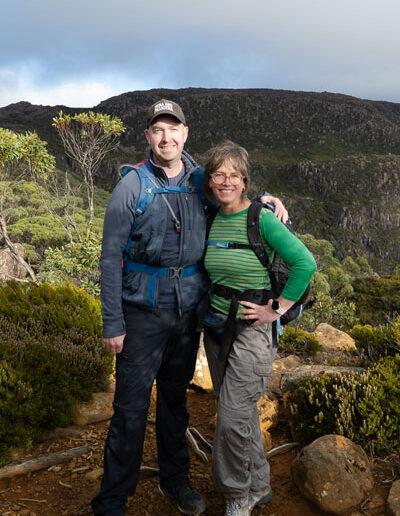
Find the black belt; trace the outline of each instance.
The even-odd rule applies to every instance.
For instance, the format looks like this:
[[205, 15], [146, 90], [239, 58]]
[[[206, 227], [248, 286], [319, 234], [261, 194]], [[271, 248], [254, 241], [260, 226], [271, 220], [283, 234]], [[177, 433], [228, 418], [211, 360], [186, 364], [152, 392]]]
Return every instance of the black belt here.
[[[268, 300], [274, 297], [273, 292], [265, 289], [251, 289], [242, 291], [229, 287], [218, 284], [213, 284], [210, 289], [208, 294], [199, 311], [198, 322], [198, 329], [201, 330], [204, 322], [204, 318], [208, 308], [210, 295], [214, 294], [220, 297], [231, 300], [228, 316], [220, 344], [219, 360], [225, 362], [229, 354], [234, 340], [240, 332], [255, 321], [249, 320], [242, 320], [236, 321], [237, 313], [240, 301], [247, 301], [262, 305], [267, 304]], [[273, 343], [277, 346], [276, 325], [276, 321], [273, 324]]]

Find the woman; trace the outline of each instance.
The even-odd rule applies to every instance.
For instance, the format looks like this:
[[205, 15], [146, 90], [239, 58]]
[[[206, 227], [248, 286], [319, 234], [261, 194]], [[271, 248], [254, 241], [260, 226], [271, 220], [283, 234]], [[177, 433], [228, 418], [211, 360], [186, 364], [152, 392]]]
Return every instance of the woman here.
[[[260, 231], [265, 248], [271, 261], [275, 251], [290, 265], [291, 271], [284, 289], [272, 308], [272, 298], [265, 304], [241, 300], [239, 310], [241, 332], [237, 330], [226, 361], [222, 360], [217, 335], [227, 318], [231, 301], [228, 296], [220, 298], [221, 289], [211, 289], [209, 308], [205, 320], [205, 346], [215, 392], [218, 399], [218, 415], [213, 444], [212, 468], [215, 487], [226, 499], [226, 516], [249, 516], [254, 506], [270, 502], [272, 496], [269, 475], [269, 466], [264, 454], [259, 423], [257, 403], [264, 391], [276, 352], [277, 337], [273, 335], [274, 322], [300, 298], [316, 269], [314, 258], [304, 246], [269, 210], [262, 208], [260, 215]], [[247, 214], [250, 202], [247, 196], [250, 180], [248, 155], [245, 149], [231, 142], [226, 142], [212, 149], [205, 166], [205, 189], [213, 193], [221, 206], [211, 226], [205, 260], [205, 265], [213, 285], [228, 287], [228, 291], [271, 290], [268, 272], [251, 249], [234, 249], [220, 246], [221, 241], [249, 244], [247, 233]], [[208, 327], [210, 320], [213, 328]]]

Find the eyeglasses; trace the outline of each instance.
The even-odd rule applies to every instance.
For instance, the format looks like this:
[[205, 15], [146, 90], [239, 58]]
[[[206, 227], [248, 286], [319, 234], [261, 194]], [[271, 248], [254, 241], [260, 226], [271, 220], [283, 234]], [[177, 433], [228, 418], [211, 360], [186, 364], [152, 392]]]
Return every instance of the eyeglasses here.
[[235, 186], [239, 185], [244, 177], [240, 174], [236, 173], [233, 173], [228, 176], [225, 174], [221, 172], [211, 173], [210, 175], [212, 179], [215, 184], [219, 185], [223, 184], [226, 180], [229, 180], [232, 185]]

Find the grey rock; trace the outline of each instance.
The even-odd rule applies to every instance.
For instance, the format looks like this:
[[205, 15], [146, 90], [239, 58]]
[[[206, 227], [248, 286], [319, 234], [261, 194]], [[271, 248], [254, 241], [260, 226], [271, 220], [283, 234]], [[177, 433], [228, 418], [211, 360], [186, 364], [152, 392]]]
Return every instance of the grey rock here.
[[361, 373], [365, 370], [359, 367], [355, 367], [316, 365], [304, 365], [290, 371], [285, 371], [282, 373], [281, 384], [281, 389], [282, 393], [289, 391], [294, 390], [301, 381], [308, 379], [317, 378], [323, 374], [332, 375], [340, 375], [354, 373]]

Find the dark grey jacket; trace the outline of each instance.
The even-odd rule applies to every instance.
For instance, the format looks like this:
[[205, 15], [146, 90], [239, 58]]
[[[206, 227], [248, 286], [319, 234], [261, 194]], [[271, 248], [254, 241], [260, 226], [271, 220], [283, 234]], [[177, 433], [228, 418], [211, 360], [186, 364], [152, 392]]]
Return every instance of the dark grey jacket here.
[[[131, 171], [118, 183], [113, 192], [105, 214], [102, 250], [100, 263], [101, 271], [101, 294], [103, 321], [103, 337], [115, 337], [126, 333], [122, 309], [122, 300], [148, 308], [148, 287], [149, 275], [137, 272], [131, 272], [126, 276], [122, 275], [122, 265], [123, 254], [135, 217], [136, 204], [140, 190], [140, 181], [135, 171]], [[137, 262], [155, 266], [159, 266], [169, 212], [165, 203], [160, 195], [155, 195], [152, 202], [143, 215], [135, 220], [135, 234], [139, 237], [133, 241], [131, 257]], [[180, 218], [182, 226], [178, 259], [174, 267], [188, 267], [201, 263], [204, 255], [205, 229], [205, 211], [197, 194], [179, 194], [178, 201]], [[208, 288], [209, 282], [205, 272], [199, 272], [192, 276], [170, 279], [174, 283], [178, 309], [187, 310], [195, 308]], [[182, 159], [186, 172], [178, 186], [192, 185], [192, 175], [198, 165], [188, 153], [183, 152]], [[163, 169], [150, 160], [150, 165], [159, 183], [163, 185], [169, 184]], [[157, 280], [155, 303], [156, 308], [159, 293]]]

